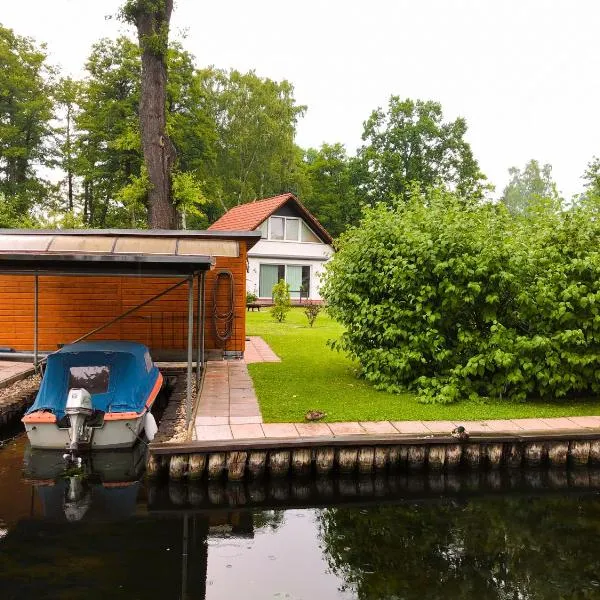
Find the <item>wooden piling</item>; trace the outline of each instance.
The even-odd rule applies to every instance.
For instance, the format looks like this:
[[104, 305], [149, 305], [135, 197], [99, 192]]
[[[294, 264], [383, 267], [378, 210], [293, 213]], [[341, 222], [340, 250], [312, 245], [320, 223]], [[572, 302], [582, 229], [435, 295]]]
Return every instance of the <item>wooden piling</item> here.
[[523, 461], [523, 445], [520, 443], [509, 443], [506, 447], [504, 458], [504, 463], [506, 467], [511, 468], [520, 468]]
[[453, 470], [459, 467], [461, 462], [462, 454], [463, 450], [461, 444], [449, 444], [445, 446], [445, 465], [448, 470]]
[[432, 445], [429, 447], [428, 458], [428, 466], [431, 471], [441, 471], [444, 467], [446, 450], [445, 446], [441, 445]]
[[543, 442], [526, 442], [524, 450], [524, 460], [527, 466], [531, 468], [536, 468], [541, 466], [544, 460], [545, 448]]
[[478, 469], [480, 465], [481, 457], [481, 449], [479, 444], [473, 443], [469, 443], [464, 446], [463, 451], [463, 455], [465, 464], [471, 469]]
[[310, 474], [312, 465], [312, 453], [311, 449], [296, 449], [292, 452], [291, 461], [294, 475], [305, 476]]
[[406, 468], [408, 448], [407, 446], [391, 446], [388, 450], [388, 466], [390, 471], [394, 471], [398, 469], [405, 470]]
[[226, 468], [226, 453], [210, 453], [208, 460], [208, 466], [207, 471], [209, 480], [215, 480], [221, 478]]
[[486, 444], [485, 449], [486, 460], [487, 464], [490, 469], [498, 469], [502, 466], [503, 452], [503, 443], [493, 443], [491, 444]]
[[379, 472], [385, 471], [387, 466], [388, 461], [389, 451], [388, 447], [384, 446], [382, 447], [380, 446], [375, 448], [374, 459], [373, 465], [375, 470]]
[[188, 462], [188, 455], [184, 454], [182, 455], [171, 455], [169, 463], [169, 479], [175, 481], [181, 480], [187, 476]]
[[315, 464], [316, 470], [319, 475], [326, 475], [330, 473], [333, 469], [335, 460], [335, 452], [333, 448], [323, 447], [325, 448], [318, 448], [315, 453]]
[[553, 468], [563, 468], [566, 466], [568, 458], [569, 446], [568, 442], [556, 441], [552, 441], [547, 444], [549, 466]]
[[267, 452], [263, 451], [253, 451], [249, 453], [248, 462], [247, 468], [250, 476], [255, 479], [262, 477], [265, 473], [267, 461]]
[[190, 480], [194, 480], [202, 478], [204, 474], [205, 469], [206, 465], [206, 455], [199, 453], [195, 453], [190, 455], [189, 459], [188, 470], [188, 476]]
[[569, 449], [569, 457], [571, 465], [575, 467], [580, 467], [585, 466], [589, 463], [590, 446], [590, 442], [585, 440], [575, 440], [570, 442]]
[[339, 469], [341, 473], [351, 473], [355, 470], [357, 462], [358, 454], [358, 448], [339, 448], [336, 452], [336, 461]]
[[374, 447], [361, 447], [358, 452], [357, 463], [358, 461], [358, 469], [359, 473], [364, 474], [369, 474], [373, 471], [373, 466], [375, 451]]
[[283, 477], [288, 474], [290, 462], [290, 451], [285, 450], [281, 451], [274, 451], [269, 453], [268, 457], [270, 474], [275, 477]]
[[590, 443], [589, 460], [589, 464], [592, 466], [600, 466], [600, 440], [592, 440]]
[[146, 470], [146, 474], [148, 478], [157, 478], [161, 476], [163, 468], [163, 462], [161, 457], [153, 454], [149, 454], [147, 459]]
[[412, 445], [408, 447], [407, 464], [409, 470], [416, 471], [423, 469], [427, 457], [426, 446], [422, 445]]
[[227, 454], [227, 469], [229, 481], [238, 481], [242, 480], [245, 474], [247, 457], [247, 453], [245, 452], [234, 451]]

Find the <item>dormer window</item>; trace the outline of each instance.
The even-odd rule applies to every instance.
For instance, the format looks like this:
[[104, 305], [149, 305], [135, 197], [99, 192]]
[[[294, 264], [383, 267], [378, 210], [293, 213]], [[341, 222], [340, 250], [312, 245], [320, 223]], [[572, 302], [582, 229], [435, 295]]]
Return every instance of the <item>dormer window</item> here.
[[266, 220], [257, 228], [261, 233], [263, 239], [283, 241], [318, 243], [321, 241], [318, 237], [306, 224], [302, 219], [295, 217], [273, 216]]

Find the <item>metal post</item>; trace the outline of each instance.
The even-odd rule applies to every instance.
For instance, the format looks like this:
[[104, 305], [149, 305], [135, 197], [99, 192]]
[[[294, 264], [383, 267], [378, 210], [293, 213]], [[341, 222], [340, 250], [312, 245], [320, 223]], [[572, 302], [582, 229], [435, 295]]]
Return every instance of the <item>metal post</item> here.
[[192, 274], [188, 279], [188, 328], [187, 351], [187, 390], [186, 413], [186, 426], [188, 429], [191, 420], [192, 396], [192, 376], [193, 354], [193, 281], [194, 279]]
[[206, 273], [204, 270], [201, 275], [201, 341], [201, 364], [203, 369], [205, 365], [205, 331], [206, 309], [205, 305], [206, 301], [205, 296], [205, 285]]
[[202, 300], [201, 295], [201, 275], [199, 274], [196, 279], [197, 285], [197, 308], [196, 317], [197, 321], [196, 336], [197, 351], [196, 356], [196, 388], [198, 393], [200, 386], [201, 355], [201, 332], [202, 322], [200, 317], [202, 308], [201, 303]]
[[34, 368], [37, 373], [38, 367], [38, 307], [39, 287], [39, 283], [38, 276], [37, 273], [34, 277]]

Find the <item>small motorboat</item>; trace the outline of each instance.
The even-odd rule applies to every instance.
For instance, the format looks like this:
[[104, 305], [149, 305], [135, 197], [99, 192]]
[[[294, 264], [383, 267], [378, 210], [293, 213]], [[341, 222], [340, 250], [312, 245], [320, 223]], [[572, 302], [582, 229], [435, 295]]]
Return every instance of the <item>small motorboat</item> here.
[[61, 449], [72, 452], [130, 447], [145, 434], [151, 440], [156, 432], [156, 423], [150, 411], [163, 385], [163, 377], [154, 363], [146, 346], [135, 342], [111, 341], [96, 341], [71, 344], [48, 356], [44, 376], [35, 402], [22, 419], [32, 448]]

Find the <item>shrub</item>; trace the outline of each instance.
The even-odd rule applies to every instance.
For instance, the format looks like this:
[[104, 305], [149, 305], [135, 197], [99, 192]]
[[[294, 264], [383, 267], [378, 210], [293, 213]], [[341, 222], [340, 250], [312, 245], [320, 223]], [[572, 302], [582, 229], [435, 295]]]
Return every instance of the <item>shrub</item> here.
[[592, 207], [581, 206], [560, 213], [541, 203], [528, 218], [511, 216], [502, 205], [469, 205], [449, 193], [436, 190], [391, 209], [382, 205], [365, 211], [361, 224], [341, 236], [335, 256], [328, 264], [323, 292], [330, 314], [344, 325], [347, 331], [333, 344], [359, 361], [362, 375], [380, 389], [392, 391], [417, 390], [424, 401], [452, 402], [464, 398], [483, 397], [524, 401], [532, 397], [555, 398], [577, 393], [598, 393], [600, 389], [600, 248], [600, 220]]
[[246, 305], [251, 304], [257, 301], [258, 297], [255, 293], [251, 292], [247, 292], [246, 295]]
[[308, 320], [310, 327], [312, 327], [315, 321], [321, 310], [321, 306], [309, 300], [304, 309], [304, 312]]
[[273, 298], [273, 304], [271, 311], [272, 316], [279, 322], [283, 322], [286, 318], [287, 314], [291, 307], [290, 294], [290, 289], [288, 284], [282, 279], [273, 286], [272, 294]]

